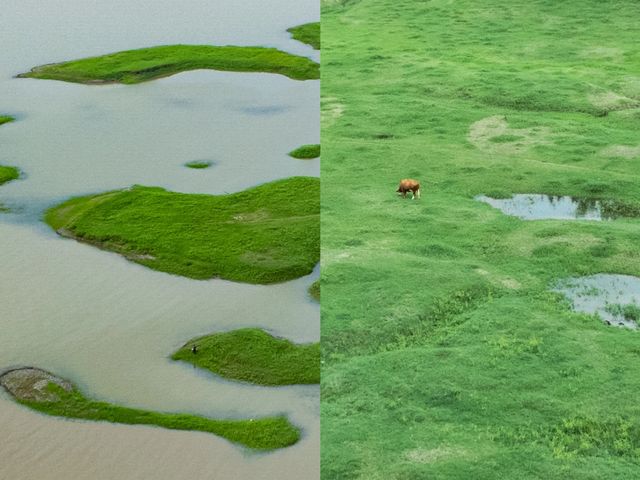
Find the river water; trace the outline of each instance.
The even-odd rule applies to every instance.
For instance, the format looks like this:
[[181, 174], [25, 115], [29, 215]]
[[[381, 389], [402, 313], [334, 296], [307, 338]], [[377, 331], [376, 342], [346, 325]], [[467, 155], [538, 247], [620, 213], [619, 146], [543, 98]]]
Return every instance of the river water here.
[[[319, 142], [319, 81], [298, 82], [278, 75], [196, 71], [138, 85], [85, 86], [51, 81], [12, 78], [36, 65], [127, 49], [172, 43], [258, 45], [271, 46], [319, 60], [317, 52], [289, 38], [286, 28], [319, 19], [318, 0], [233, 1], [227, 0], [135, 1], [7, 0], [0, 16], [0, 112], [15, 115], [19, 121], [0, 127], [0, 164], [17, 166], [25, 172], [23, 179], [0, 187], [0, 202], [14, 211], [0, 217], [0, 370], [19, 365], [39, 366], [71, 380], [90, 396], [124, 405], [154, 410], [190, 412], [214, 417], [239, 418], [285, 413], [303, 431], [303, 439], [294, 447], [257, 455], [212, 435], [148, 427], [72, 421], [44, 416], [18, 406], [0, 393], [0, 479], [246, 479], [310, 479], [319, 478], [319, 389], [316, 385], [269, 388], [226, 381], [167, 359], [171, 352], [196, 335], [256, 325], [297, 342], [319, 341], [319, 306], [308, 298], [306, 290], [319, 274], [273, 286], [253, 286], [217, 280], [197, 281], [150, 270], [109, 253], [56, 236], [40, 219], [45, 208], [71, 196], [141, 184], [194, 193], [226, 193], [292, 175], [319, 175], [319, 161], [292, 160], [285, 153], [302, 144]], [[207, 170], [186, 169], [184, 162], [207, 159], [215, 164]]]

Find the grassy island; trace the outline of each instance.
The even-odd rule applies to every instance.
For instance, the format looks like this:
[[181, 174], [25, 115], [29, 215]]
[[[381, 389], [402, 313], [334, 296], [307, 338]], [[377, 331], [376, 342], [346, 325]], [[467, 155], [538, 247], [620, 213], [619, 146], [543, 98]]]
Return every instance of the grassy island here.
[[[172, 355], [172, 359], [187, 362], [226, 378], [264, 385], [275, 386], [297, 384], [315, 384], [320, 382], [320, 343], [308, 344], [295, 344], [285, 339], [275, 337], [258, 328], [248, 328], [233, 331], [213, 334], [191, 340]], [[197, 345], [197, 352], [193, 353], [191, 348]]]
[[129, 189], [71, 199], [49, 210], [45, 219], [59, 234], [122, 254], [127, 258], [153, 269], [197, 279], [221, 278], [241, 282], [264, 284], [286, 281], [309, 274], [319, 260], [319, 179], [310, 177], [293, 177], [258, 186], [238, 193], [218, 196], [169, 192], [160, 188], [136, 186]]
[[0, 185], [16, 179], [20, 177], [20, 172], [17, 168], [13, 167], [1, 166], [0, 164]]
[[212, 166], [214, 164], [210, 161], [192, 161], [185, 163], [186, 168], [197, 169], [206, 169]]
[[304, 145], [290, 152], [289, 155], [290, 156], [297, 159], [314, 159], [320, 157], [321, 147], [319, 144], [307, 144], [309, 145]]
[[253, 449], [270, 450], [286, 447], [294, 444], [299, 440], [300, 432], [284, 416], [242, 420], [219, 420], [187, 414], [163, 413], [123, 407], [85, 397], [72, 383], [37, 368], [22, 368], [7, 372], [0, 377], [0, 383], [17, 402], [34, 410], [53, 416], [77, 419], [136, 425], [150, 425], [177, 430], [198, 431], [214, 434]]
[[294, 55], [272, 48], [256, 47], [194, 45], [171, 45], [131, 50], [100, 56], [39, 66], [18, 76], [24, 78], [48, 79], [87, 84], [98, 84], [113, 83], [134, 84], [156, 79], [187, 71], [201, 69], [241, 72], [259, 72], [281, 74], [296, 80], [319, 79], [319, 65], [308, 58]]
[[0, 125], [11, 122], [15, 120], [14, 117], [13, 117], [6, 115], [0, 115]]
[[291, 33], [294, 39], [307, 44], [311, 45], [314, 49], [319, 50], [321, 47], [321, 30], [319, 22], [313, 22], [290, 28], [287, 31]]

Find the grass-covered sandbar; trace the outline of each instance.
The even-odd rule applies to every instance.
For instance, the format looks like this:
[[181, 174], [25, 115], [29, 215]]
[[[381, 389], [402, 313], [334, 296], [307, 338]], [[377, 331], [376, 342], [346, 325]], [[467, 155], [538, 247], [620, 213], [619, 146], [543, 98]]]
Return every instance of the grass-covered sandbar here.
[[291, 33], [294, 39], [312, 46], [314, 49], [319, 50], [321, 47], [321, 31], [320, 22], [313, 22], [293, 27], [286, 30]]
[[0, 376], [0, 385], [19, 403], [34, 410], [53, 416], [76, 419], [136, 425], [150, 425], [177, 430], [198, 431], [214, 434], [253, 449], [270, 450], [286, 447], [295, 444], [300, 436], [299, 431], [283, 416], [241, 420], [219, 420], [188, 414], [168, 413], [156, 412], [124, 407], [88, 398], [70, 382], [38, 368], [26, 367], [6, 372]]
[[306, 144], [308, 145], [303, 145], [290, 152], [289, 151], [289, 156], [298, 159], [314, 159], [320, 157], [321, 150], [321, 146], [318, 144]]
[[321, 291], [320, 284], [320, 280], [317, 280], [309, 287], [308, 291], [312, 298], [318, 301], [320, 301]]
[[[296, 344], [285, 339], [275, 337], [260, 329], [248, 328], [233, 331], [213, 334], [191, 340], [172, 355], [172, 359], [187, 362], [226, 378], [264, 385], [273, 386], [299, 384], [315, 384], [320, 382], [320, 343], [304, 344]], [[195, 345], [196, 352], [191, 351]]]
[[14, 117], [6, 115], [0, 115], [0, 125], [14, 121], [15, 119]]
[[22, 78], [37, 78], [87, 84], [106, 84], [111, 83], [134, 84], [169, 76], [182, 72], [200, 69], [240, 72], [256, 72], [280, 74], [295, 80], [319, 79], [319, 65], [308, 58], [294, 55], [273, 48], [257, 47], [197, 45], [170, 45], [130, 50], [99, 56], [33, 67], [32, 71], [17, 75]]
[[20, 177], [20, 170], [14, 167], [4, 166], [0, 165], [0, 185], [16, 179]]
[[160, 188], [136, 186], [129, 189], [75, 198], [54, 207], [46, 213], [45, 221], [60, 234], [101, 248], [119, 253], [131, 260], [157, 270], [197, 279], [219, 278], [247, 283], [266, 284], [291, 280], [311, 273], [319, 258], [319, 179], [311, 177], [293, 177], [254, 187], [238, 193], [219, 196], [170, 192]]
[[209, 161], [205, 161], [197, 160], [195, 161], [191, 161], [184, 164], [185, 167], [192, 169], [205, 169], [210, 168], [213, 164], [213, 162]]

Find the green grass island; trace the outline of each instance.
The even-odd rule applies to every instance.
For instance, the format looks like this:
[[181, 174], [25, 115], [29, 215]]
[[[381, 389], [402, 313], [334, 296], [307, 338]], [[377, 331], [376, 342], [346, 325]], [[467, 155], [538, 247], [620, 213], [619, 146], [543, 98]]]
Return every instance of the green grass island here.
[[287, 29], [287, 31], [292, 34], [292, 38], [303, 43], [305, 43], [311, 46], [316, 50], [320, 50], [321, 46], [321, 31], [320, 22], [312, 22]]
[[319, 179], [314, 177], [292, 177], [226, 195], [189, 194], [170, 192], [160, 188], [137, 186], [128, 189], [74, 198], [48, 210], [44, 220], [61, 235], [121, 254], [130, 260], [160, 271], [197, 279], [218, 278], [247, 283], [266, 284], [286, 281], [310, 274], [319, 260]]
[[195, 161], [191, 161], [184, 164], [185, 167], [192, 169], [205, 169], [210, 168], [213, 164], [213, 162], [209, 161], [201, 161], [197, 160]]
[[200, 69], [240, 72], [256, 72], [280, 74], [295, 80], [306, 80], [319, 79], [319, 65], [308, 58], [294, 55], [272, 48], [256, 47], [195, 45], [170, 45], [130, 50], [99, 56], [34, 67], [30, 72], [22, 73], [17, 77], [56, 80], [86, 84], [107, 84], [111, 83], [134, 84], [174, 75], [182, 72]]
[[[0, 165], [0, 186], [10, 181], [18, 179], [20, 175], [20, 170], [14, 167], [4, 166]], [[0, 115], [0, 125], [6, 124], [15, 120], [13, 117], [6, 115]]]
[[294, 158], [306, 160], [307, 159], [314, 159], [320, 157], [321, 150], [321, 146], [318, 144], [306, 144], [308, 145], [303, 145], [288, 153], [288, 155]]
[[70, 382], [38, 368], [27, 367], [9, 371], [0, 376], [0, 383], [16, 402], [36, 411], [52, 416], [76, 419], [135, 425], [148, 425], [177, 430], [206, 432], [222, 437], [232, 442], [257, 450], [272, 450], [289, 446], [294, 444], [300, 439], [300, 431], [283, 416], [241, 420], [220, 420], [188, 414], [156, 412], [124, 407], [88, 398]]
[[309, 288], [308, 291], [312, 298], [316, 300], [316, 301], [320, 301], [321, 290], [320, 285], [320, 280], [316, 280]]
[[[275, 337], [258, 328], [248, 328], [233, 331], [213, 334], [191, 340], [172, 355], [171, 359], [187, 362], [228, 379], [243, 381], [261, 385], [274, 386], [301, 384], [316, 384], [320, 382], [320, 343], [306, 344], [295, 344], [285, 339]], [[197, 347], [196, 353], [192, 352], [193, 345]]]

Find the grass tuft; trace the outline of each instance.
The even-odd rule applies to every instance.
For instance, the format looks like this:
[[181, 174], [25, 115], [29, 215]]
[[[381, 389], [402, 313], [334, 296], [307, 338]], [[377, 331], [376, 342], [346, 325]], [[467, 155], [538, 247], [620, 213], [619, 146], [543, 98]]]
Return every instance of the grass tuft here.
[[304, 145], [290, 152], [289, 155], [290, 156], [297, 159], [314, 159], [320, 157], [321, 146], [318, 144], [307, 144], [309, 145]]

